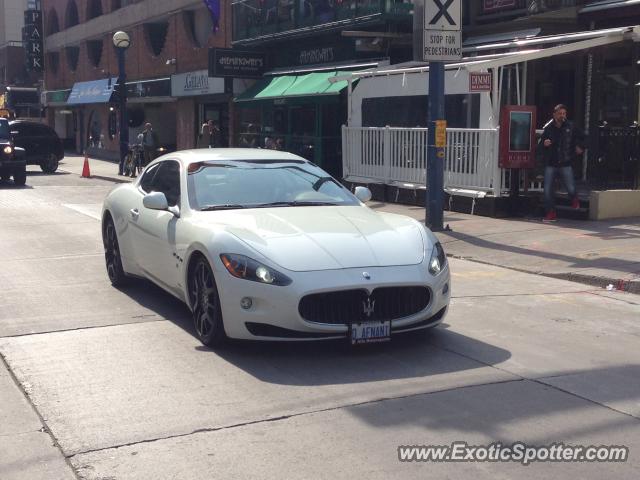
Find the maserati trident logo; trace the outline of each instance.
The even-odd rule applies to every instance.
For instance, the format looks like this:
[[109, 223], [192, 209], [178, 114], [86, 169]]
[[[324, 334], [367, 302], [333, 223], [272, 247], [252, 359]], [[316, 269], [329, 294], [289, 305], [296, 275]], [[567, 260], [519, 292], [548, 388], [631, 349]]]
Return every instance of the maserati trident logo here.
[[367, 300], [362, 302], [363, 304], [363, 313], [369, 318], [374, 313], [375, 307], [375, 300], [373, 301], [372, 302], [371, 297], [367, 297]]

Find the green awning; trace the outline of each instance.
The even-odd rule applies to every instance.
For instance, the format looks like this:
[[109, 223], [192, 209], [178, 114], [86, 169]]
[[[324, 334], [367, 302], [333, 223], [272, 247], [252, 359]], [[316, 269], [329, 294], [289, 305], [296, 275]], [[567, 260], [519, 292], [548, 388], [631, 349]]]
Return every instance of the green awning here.
[[259, 81], [246, 91], [235, 98], [237, 102], [283, 98], [325, 95], [338, 95], [349, 83], [345, 80], [333, 83], [329, 82], [329, 78], [348, 73], [344, 71], [330, 71], [328, 72], [316, 72], [300, 75], [287, 75], [274, 77], [264, 78]]

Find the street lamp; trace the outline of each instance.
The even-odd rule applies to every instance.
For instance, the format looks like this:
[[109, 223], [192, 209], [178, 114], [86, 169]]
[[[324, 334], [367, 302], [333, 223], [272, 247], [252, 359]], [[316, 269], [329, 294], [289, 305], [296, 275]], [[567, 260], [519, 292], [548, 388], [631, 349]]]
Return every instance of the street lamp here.
[[125, 58], [125, 51], [130, 45], [130, 37], [126, 32], [118, 31], [113, 36], [113, 43], [117, 53], [119, 70], [118, 83], [118, 90], [120, 114], [120, 157], [118, 174], [121, 175], [123, 174], [125, 160], [128, 152], [129, 144], [129, 134], [126, 103], [126, 98], [127, 94], [126, 89]]

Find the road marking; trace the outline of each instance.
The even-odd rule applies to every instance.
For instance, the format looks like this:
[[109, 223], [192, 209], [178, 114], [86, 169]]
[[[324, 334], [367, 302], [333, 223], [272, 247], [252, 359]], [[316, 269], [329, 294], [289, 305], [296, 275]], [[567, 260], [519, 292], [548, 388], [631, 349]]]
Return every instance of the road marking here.
[[80, 213], [88, 216], [97, 220], [101, 220], [101, 216], [102, 206], [101, 204], [61, 204], [65, 207], [71, 209]]

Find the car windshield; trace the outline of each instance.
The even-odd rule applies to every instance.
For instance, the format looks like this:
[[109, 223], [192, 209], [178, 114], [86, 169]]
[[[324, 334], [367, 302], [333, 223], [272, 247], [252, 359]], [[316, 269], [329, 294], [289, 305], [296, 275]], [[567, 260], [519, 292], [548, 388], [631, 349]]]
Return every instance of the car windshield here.
[[0, 138], [4, 139], [9, 138], [9, 126], [7, 121], [1, 120], [0, 121]]
[[252, 208], [311, 206], [332, 205], [357, 205], [358, 201], [347, 189], [321, 169], [313, 165], [303, 162], [243, 161], [244, 162], [212, 163], [203, 162], [191, 165], [189, 169], [188, 182], [189, 199], [191, 207], [198, 210], [212, 210]]

